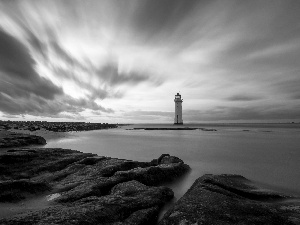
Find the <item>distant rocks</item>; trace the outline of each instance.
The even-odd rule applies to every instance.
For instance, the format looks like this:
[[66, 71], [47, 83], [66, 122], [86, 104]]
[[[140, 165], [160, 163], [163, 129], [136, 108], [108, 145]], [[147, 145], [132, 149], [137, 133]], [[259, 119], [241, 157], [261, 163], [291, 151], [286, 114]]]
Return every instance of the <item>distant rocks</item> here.
[[206, 131], [218, 131], [216, 129], [204, 128], [198, 128], [199, 130]]
[[8, 130], [12, 129], [21, 130], [35, 131], [43, 129], [46, 130], [56, 132], [60, 132], [81, 131], [95, 130], [106, 129], [116, 128], [119, 126], [116, 124], [100, 123], [96, 123], [74, 122], [57, 122], [37, 121], [0, 121], [0, 130]]
[[46, 140], [42, 137], [34, 135], [24, 134], [11, 132], [5, 131], [0, 131], [0, 148], [4, 148], [15, 147], [30, 145], [44, 145], [46, 144]]
[[300, 208], [299, 203], [292, 203], [292, 201], [283, 201], [292, 198], [279, 194], [264, 190], [260, 190], [251, 185], [249, 180], [239, 175], [204, 175], [196, 180], [192, 186], [182, 198], [178, 200], [174, 206], [164, 216], [158, 225], [171, 225], [178, 224], [182, 225], [219, 224], [276, 224], [280, 225], [285, 224], [300, 224]]
[[18, 150], [12, 150], [0, 156], [0, 202], [13, 202], [44, 193], [46, 199], [51, 203], [48, 208], [0, 219], [0, 224], [126, 224], [155, 224], [161, 207], [173, 197], [173, 191], [167, 187], [159, 186], [153, 186], [169, 180], [173, 180], [187, 172], [189, 167], [179, 158], [166, 154], [150, 162], [142, 162], [98, 156], [94, 154], [64, 149], [22, 149]]

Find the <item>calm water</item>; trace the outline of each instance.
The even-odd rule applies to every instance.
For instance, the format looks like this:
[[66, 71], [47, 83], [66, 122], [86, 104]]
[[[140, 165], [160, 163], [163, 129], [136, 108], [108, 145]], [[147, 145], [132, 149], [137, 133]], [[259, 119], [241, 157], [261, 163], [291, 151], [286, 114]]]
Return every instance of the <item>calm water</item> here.
[[181, 131], [163, 131], [127, 130], [125, 129], [136, 127], [175, 127], [172, 125], [134, 125], [123, 127], [117, 129], [81, 132], [73, 132], [71, 136], [67, 138], [56, 140], [50, 140], [45, 147], [57, 147], [75, 149], [84, 152], [88, 152], [95, 153], [99, 155], [143, 161], [149, 161], [160, 156], [163, 153], [167, 153], [177, 156], [185, 161], [191, 167], [192, 171], [180, 180], [172, 184], [168, 184], [174, 191], [177, 199], [189, 188], [196, 178], [206, 173], [215, 174], [230, 173], [242, 175], [264, 187], [295, 195], [300, 196], [300, 124], [225, 124], [211, 125], [207, 124], [193, 125], [188, 124], [183, 126], [194, 127], [214, 128], [218, 131], [203, 131], [199, 130]]

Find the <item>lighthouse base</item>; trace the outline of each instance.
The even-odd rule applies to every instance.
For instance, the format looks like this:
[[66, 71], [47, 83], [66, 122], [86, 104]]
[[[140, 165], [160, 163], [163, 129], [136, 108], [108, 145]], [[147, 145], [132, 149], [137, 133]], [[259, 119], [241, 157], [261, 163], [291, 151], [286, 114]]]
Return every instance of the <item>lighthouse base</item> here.
[[174, 125], [183, 125], [183, 121], [182, 123], [174, 123]]

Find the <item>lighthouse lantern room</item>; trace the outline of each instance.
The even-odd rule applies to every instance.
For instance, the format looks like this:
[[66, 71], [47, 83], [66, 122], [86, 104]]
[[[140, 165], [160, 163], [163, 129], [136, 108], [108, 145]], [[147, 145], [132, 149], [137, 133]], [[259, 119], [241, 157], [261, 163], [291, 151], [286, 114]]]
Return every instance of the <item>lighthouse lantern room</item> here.
[[175, 113], [174, 124], [177, 125], [181, 125], [183, 124], [182, 115], [182, 105], [183, 99], [181, 99], [181, 96], [178, 92], [175, 96], [174, 103], [175, 101]]

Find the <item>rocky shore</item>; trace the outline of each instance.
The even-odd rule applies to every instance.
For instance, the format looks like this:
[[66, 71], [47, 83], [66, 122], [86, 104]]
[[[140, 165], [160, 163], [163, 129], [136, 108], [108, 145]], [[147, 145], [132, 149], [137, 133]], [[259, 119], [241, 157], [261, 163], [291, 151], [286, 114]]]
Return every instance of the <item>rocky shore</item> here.
[[34, 135], [25, 134], [19, 133], [10, 132], [6, 131], [0, 131], [0, 148], [4, 148], [15, 147], [30, 145], [44, 145], [46, 144], [46, 140], [42, 137]]
[[197, 179], [191, 187], [186, 193], [164, 216], [158, 225], [171, 225], [178, 224], [182, 225], [219, 224], [225, 225], [234, 224], [256, 224], [283, 225], [300, 224], [300, 200], [292, 197], [266, 190], [259, 189], [252, 184], [249, 180], [239, 175], [227, 175], [205, 175]]
[[48, 201], [49, 205], [45, 208], [32, 210], [0, 219], [0, 224], [155, 224], [161, 207], [167, 202], [173, 198], [173, 191], [166, 187], [156, 185], [181, 177], [190, 167], [178, 158], [166, 154], [150, 162], [141, 162], [105, 157], [77, 151], [64, 149], [46, 149], [31, 148], [27, 149], [10, 150], [0, 156], [0, 203], [25, 201], [44, 194], [44, 201]]

